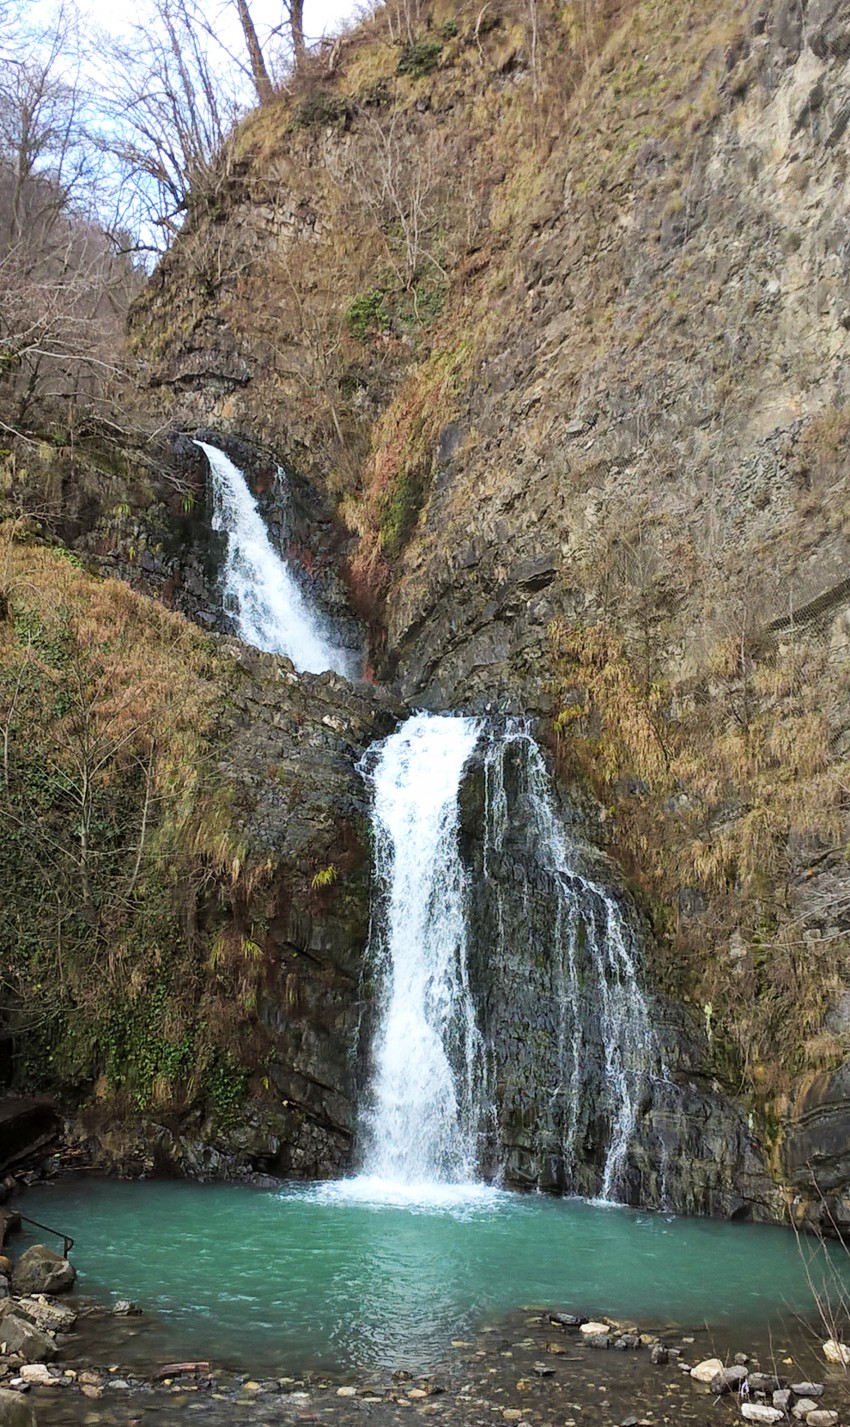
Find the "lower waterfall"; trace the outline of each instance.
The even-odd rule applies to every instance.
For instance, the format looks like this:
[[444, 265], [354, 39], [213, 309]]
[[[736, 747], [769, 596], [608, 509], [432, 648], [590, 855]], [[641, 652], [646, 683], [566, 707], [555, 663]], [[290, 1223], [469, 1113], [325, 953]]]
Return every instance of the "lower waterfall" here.
[[[621, 899], [590, 875], [563, 827], [547, 767], [526, 721], [416, 714], [365, 755], [360, 770], [372, 787], [375, 870], [370, 960], [376, 987], [369, 1084], [360, 1130], [362, 1175], [394, 1184], [473, 1184], [483, 1169], [498, 1176], [505, 1121], [520, 1096], [526, 1117], [532, 1113], [528, 1081], [537, 1078], [545, 1089], [536, 1114], [541, 1153], [558, 1162], [557, 1187], [615, 1202], [626, 1194], [629, 1156], [655, 1085], [669, 1079], [640, 980], [638, 942]], [[554, 1030], [546, 1036], [505, 1025], [515, 988], [501, 998], [492, 981], [511, 958], [520, 981], [531, 981], [536, 961], [544, 963]], [[461, 817], [461, 789], [476, 778], [484, 793]], [[532, 883], [546, 904], [542, 915], [524, 902]]]
[[[639, 946], [621, 899], [587, 872], [581, 849], [570, 841], [556, 806], [551, 778], [528, 721], [514, 718], [488, 736], [484, 757], [486, 788], [485, 806], [484, 865], [496, 907], [497, 940], [507, 935], [503, 905], [506, 865], [511, 839], [519, 833], [528, 850], [526, 865], [531, 876], [544, 885], [549, 906], [548, 950], [552, 990], [557, 1003], [557, 1037], [552, 1053], [546, 1124], [540, 1128], [555, 1141], [549, 1148], [561, 1159], [564, 1187], [578, 1188], [582, 1131], [591, 1117], [606, 1126], [598, 1197], [615, 1202], [623, 1191], [628, 1156], [637, 1128], [640, 1109], [650, 1101], [654, 1085], [670, 1080], [639, 975]], [[511, 888], [516, 896], [518, 859], [512, 860]]]
[[482, 1112], [483, 1049], [467, 974], [466, 939], [466, 880], [458, 849], [458, 795], [463, 772], [478, 742], [481, 726], [473, 719], [415, 715], [367, 757], [364, 770], [374, 789], [373, 815], [377, 901], [371, 952], [380, 981], [378, 1026], [373, 1051], [373, 1077], [365, 1127], [364, 1173], [397, 1183], [462, 1182], [475, 1178], [478, 1129]]

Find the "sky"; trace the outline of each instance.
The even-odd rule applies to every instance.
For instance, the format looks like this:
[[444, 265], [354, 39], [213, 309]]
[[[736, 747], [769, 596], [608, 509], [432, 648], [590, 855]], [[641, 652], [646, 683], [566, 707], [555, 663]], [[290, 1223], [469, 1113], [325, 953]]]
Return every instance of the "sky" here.
[[[357, 9], [355, 0], [305, 0], [304, 15], [305, 33], [309, 39], [317, 39], [324, 33], [334, 33]], [[78, 7], [82, 15], [105, 29], [118, 33], [139, 18], [139, 0], [78, 0]], [[250, 9], [260, 37], [281, 20], [281, 0], [251, 0]], [[220, 10], [223, 32], [231, 35], [234, 43], [238, 43], [239, 31], [232, 0], [213, 0], [208, 7], [210, 17]], [[43, 0], [38, 0], [32, 7], [34, 12], [43, 9]]]

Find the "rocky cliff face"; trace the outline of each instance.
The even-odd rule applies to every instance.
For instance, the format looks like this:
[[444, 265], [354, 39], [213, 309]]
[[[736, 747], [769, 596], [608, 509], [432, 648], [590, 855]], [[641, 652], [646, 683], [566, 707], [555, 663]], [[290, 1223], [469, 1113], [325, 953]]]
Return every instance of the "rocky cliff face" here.
[[[838, 1218], [846, 1218], [846, 989], [850, 982], [850, 883], [846, 868], [850, 661], [847, 500], [850, 428], [846, 130], [850, 101], [850, 16], [843, 0], [730, 0], [717, 9], [692, 0], [521, 9], [504, 0], [485, 8], [425, 6], [417, 33], [398, 39], [390, 6], [340, 46], [332, 72], [315, 65], [292, 95], [249, 118], [222, 159], [220, 194], [161, 263], [135, 313], [142, 376], [174, 427], [249, 433], [286, 459], [348, 530], [338, 553], [353, 602], [370, 625], [372, 666], [409, 703], [535, 712], [543, 720], [563, 783], [594, 810], [595, 831], [637, 895], [647, 926], [646, 967], [670, 1060], [689, 1097], [651, 1110], [655, 1141], [678, 1145], [694, 1167], [675, 1193], [685, 1207], [775, 1206], [753, 1138], [806, 1217], [822, 1214], [812, 1168]], [[357, 931], [332, 931], [329, 972], [322, 938], [268, 905], [277, 940], [317, 965], [300, 983], [305, 1029], [283, 1028], [284, 982], [270, 985], [260, 1014], [287, 1043], [269, 1079], [334, 1140], [321, 1151], [297, 1150], [298, 1164], [337, 1164], [350, 1123], [350, 1086], [331, 1041], [351, 1031], [335, 976], [352, 977], [363, 930], [361, 899]], [[548, 970], [504, 965], [502, 1012], [555, 1035]], [[517, 1104], [509, 1139], [516, 1179], [556, 1183], [535, 1149], [532, 1111]], [[321, 787], [340, 750], [309, 756], [294, 742], [287, 787]], [[657, 1194], [658, 1164], [650, 1153], [634, 1170], [639, 1195]], [[545, 892], [529, 885], [528, 904], [545, 924]], [[358, 711], [350, 749], [377, 726]], [[734, 1084], [736, 1109], [717, 1097]]]

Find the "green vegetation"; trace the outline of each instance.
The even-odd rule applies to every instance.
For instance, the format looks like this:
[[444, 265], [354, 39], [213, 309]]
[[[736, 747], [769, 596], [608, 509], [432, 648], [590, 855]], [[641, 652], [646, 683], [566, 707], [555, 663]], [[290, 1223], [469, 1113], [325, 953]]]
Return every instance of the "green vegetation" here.
[[408, 75], [414, 78], [421, 78], [431, 73], [437, 68], [442, 50], [441, 41], [422, 37], [410, 41], [403, 46], [397, 65], [397, 74]]
[[385, 293], [377, 288], [368, 293], [355, 297], [348, 306], [345, 316], [346, 326], [353, 337], [360, 341], [364, 342], [376, 334], [388, 330], [390, 321], [385, 304]]

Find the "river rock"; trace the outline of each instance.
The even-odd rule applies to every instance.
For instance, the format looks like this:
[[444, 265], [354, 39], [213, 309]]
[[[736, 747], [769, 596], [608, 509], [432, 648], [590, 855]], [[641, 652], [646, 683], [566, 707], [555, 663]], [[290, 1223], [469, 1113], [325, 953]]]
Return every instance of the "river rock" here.
[[806, 1427], [835, 1427], [839, 1419], [839, 1415], [837, 1411], [822, 1408], [818, 1408], [808, 1412], [806, 1418]]
[[580, 1334], [586, 1337], [598, 1336], [609, 1333], [609, 1324], [593, 1321], [588, 1321], [581, 1324], [579, 1330]]
[[666, 1365], [669, 1360], [669, 1351], [663, 1344], [657, 1343], [651, 1348], [650, 1360], [653, 1365]]
[[642, 1345], [639, 1335], [629, 1333], [625, 1333], [615, 1340], [613, 1345], [616, 1350], [623, 1351], [636, 1350], [640, 1349]]
[[818, 1404], [815, 1400], [811, 1398], [804, 1397], [799, 1399], [792, 1409], [793, 1416], [799, 1420], [805, 1420], [809, 1412], [817, 1410]]
[[16, 1304], [15, 1311], [26, 1318], [44, 1331], [55, 1332], [68, 1332], [73, 1328], [77, 1320], [77, 1315], [72, 1309], [49, 1300], [43, 1294], [19, 1299]]
[[762, 1392], [771, 1394], [787, 1385], [785, 1380], [775, 1375], [759, 1372], [750, 1372], [748, 1378], [748, 1386], [752, 1392]]
[[781, 1421], [784, 1415], [780, 1410], [765, 1404], [752, 1403], [744, 1402], [741, 1406], [742, 1416], [749, 1421], [760, 1424], [767, 1424], [768, 1427]]
[[710, 1386], [713, 1393], [720, 1394], [737, 1391], [741, 1383], [747, 1376], [747, 1369], [741, 1365], [725, 1367], [711, 1379]]
[[789, 1413], [793, 1396], [791, 1390], [787, 1388], [776, 1390], [772, 1395], [772, 1405], [776, 1408], [780, 1410], [786, 1415]]
[[581, 1329], [588, 1321], [586, 1317], [570, 1313], [555, 1311], [548, 1314], [549, 1321], [567, 1329]]
[[823, 1343], [823, 1353], [828, 1362], [839, 1365], [844, 1366], [850, 1365], [850, 1346], [839, 1342], [833, 1339], [830, 1339]]
[[824, 1384], [811, 1382], [802, 1382], [794, 1384], [792, 1382], [790, 1391], [798, 1397], [813, 1398], [811, 1399], [822, 1397], [824, 1393]]
[[28, 1320], [15, 1312], [6, 1312], [0, 1321], [0, 1344], [5, 1343], [6, 1351], [16, 1353], [31, 1363], [54, 1358], [57, 1354], [57, 1347], [52, 1337], [35, 1326]]
[[13, 1273], [13, 1288], [15, 1293], [22, 1296], [46, 1293], [53, 1294], [67, 1291], [72, 1288], [76, 1277], [76, 1270], [72, 1264], [47, 1246], [36, 1244], [27, 1249], [15, 1266]]
[[607, 1333], [599, 1333], [586, 1338], [585, 1341], [589, 1347], [596, 1349], [608, 1349], [612, 1346], [613, 1338]]
[[0, 1388], [0, 1427], [36, 1427], [36, 1419], [34, 1410], [25, 1397], [18, 1392]]
[[724, 1365], [719, 1358], [711, 1358], [702, 1361], [690, 1370], [690, 1377], [696, 1381], [709, 1384], [724, 1371]]
[[53, 1380], [51, 1374], [46, 1364], [42, 1363], [33, 1363], [31, 1364], [26, 1364], [21, 1368], [20, 1376], [24, 1382], [35, 1383], [49, 1383]]

